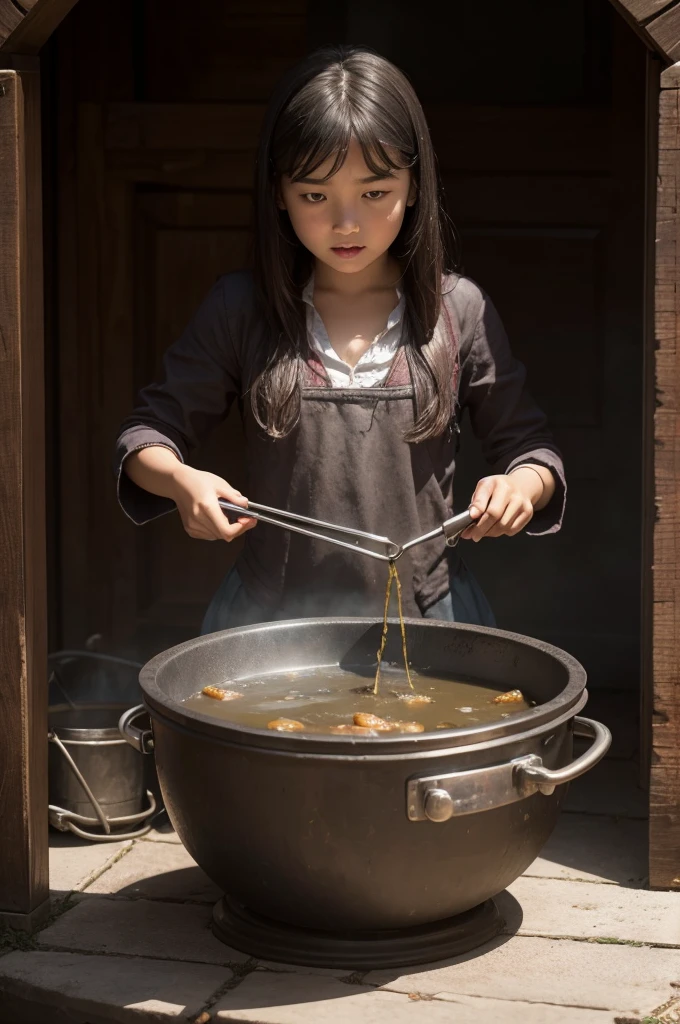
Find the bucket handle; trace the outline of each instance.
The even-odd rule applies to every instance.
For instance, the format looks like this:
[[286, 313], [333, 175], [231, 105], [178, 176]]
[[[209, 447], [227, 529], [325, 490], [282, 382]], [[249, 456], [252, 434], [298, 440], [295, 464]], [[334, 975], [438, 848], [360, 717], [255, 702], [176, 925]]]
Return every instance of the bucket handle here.
[[146, 711], [145, 705], [139, 705], [125, 711], [119, 721], [118, 726], [121, 736], [132, 746], [139, 752], [143, 754], [148, 754], [152, 752], [154, 745], [153, 735], [151, 729], [142, 729], [132, 724], [134, 719]]
[[[150, 820], [145, 822], [140, 829], [124, 833], [112, 833], [107, 828], [107, 834], [103, 835], [84, 830], [80, 825], [84, 825], [91, 829], [101, 823], [95, 818], [86, 817], [54, 805], [49, 805], [49, 824], [61, 831], [69, 831], [79, 837], [90, 841], [101, 842], [115, 842], [139, 838], [145, 835], [151, 830], [152, 824]], [[156, 812], [156, 802], [151, 790], [146, 790], [148, 807], [139, 813], [122, 817], [108, 819], [107, 824], [117, 828], [136, 824], [150, 818]]]
[[109, 835], [111, 831], [109, 823], [105, 814], [81, 772], [73, 759], [71, 755], [55, 732], [51, 730], [48, 734], [48, 740], [56, 745], [66, 760], [71, 770], [80, 784], [88, 798], [95, 812], [97, 818], [106, 835]]
[[407, 783], [407, 816], [412, 821], [446, 822], [453, 817], [492, 809], [522, 800], [536, 793], [550, 796], [557, 786], [565, 784], [583, 774], [601, 760], [609, 748], [612, 738], [609, 729], [599, 722], [578, 716], [574, 716], [574, 734], [590, 738], [593, 742], [585, 753], [563, 768], [552, 770], [545, 767], [540, 756], [533, 754], [524, 755], [505, 763], [433, 776], [411, 778]]

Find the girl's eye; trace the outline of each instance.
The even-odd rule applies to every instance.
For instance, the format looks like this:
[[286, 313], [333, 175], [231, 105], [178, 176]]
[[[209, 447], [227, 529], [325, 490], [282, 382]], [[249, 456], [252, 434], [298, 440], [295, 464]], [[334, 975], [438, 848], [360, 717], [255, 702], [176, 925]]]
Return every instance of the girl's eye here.
[[373, 190], [364, 194], [366, 198], [373, 200], [378, 199], [382, 197], [387, 194], [385, 190]]
[[301, 195], [303, 199], [310, 203], [319, 203], [325, 199], [325, 195], [321, 193], [306, 193]]

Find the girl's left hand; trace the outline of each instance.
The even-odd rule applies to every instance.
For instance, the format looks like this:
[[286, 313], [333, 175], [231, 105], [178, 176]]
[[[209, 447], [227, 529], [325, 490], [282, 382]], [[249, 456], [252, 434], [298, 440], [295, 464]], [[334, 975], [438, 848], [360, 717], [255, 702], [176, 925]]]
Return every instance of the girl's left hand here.
[[542, 491], [541, 480], [534, 471], [522, 472], [521, 467], [508, 475], [498, 475], [486, 477], [479, 481], [470, 504], [470, 512], [478, 521], [462, 534], [462, 538], [477, 542], [485, 537], [514, 536], [527, 526], [534, 515], [534, 503], [540, 499]]

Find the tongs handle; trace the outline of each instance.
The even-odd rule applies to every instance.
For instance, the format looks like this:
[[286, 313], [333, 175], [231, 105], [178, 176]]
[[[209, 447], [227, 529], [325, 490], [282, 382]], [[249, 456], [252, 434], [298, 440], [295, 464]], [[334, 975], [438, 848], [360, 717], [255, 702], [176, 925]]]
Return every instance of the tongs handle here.
[[456, 546], [460, 536], [465, 530], [475, 522], [475, 520], [468, 510], [447, 520], [439, 527], [420, 537], [414, 539], [404, 544], [401, 549], [401, 553], [415, 546], [433, 539], [442, 535], [444, 535], [447, 546], [452, 547]]
[[469, 510], [465, 512], [453, 517], [442, 524], [442, 528], [446, 541], [447, 546], [453, 547], [457, 544], [461, 534], [468, 528], [476, 522]]
[[382, 561], [390, 561], [399, 556], [400, 547], [386, 537], [375, 535], [289, 512], [250, 502], [246, 508], [222, 499], [218, 499], [218, 503], [225, 513], [249, 517], [297, 533], [316, 539], [321, 539], [354, 552], [364, 554]]
[[357, 553], [365, 554], [378, 560], [392, 562], [397, 560], [406, 550], [443, 534], [448, 546], [455, 546], [461, 534], [475, 521], [468, 510], [446, 521], [438, 528], [401, 546], [388, 538], [333, 524], [251, 502], [245, 508], [222, 499], [217, 500], [225, 514], [250, 517], [287, 530], [331, 543]]

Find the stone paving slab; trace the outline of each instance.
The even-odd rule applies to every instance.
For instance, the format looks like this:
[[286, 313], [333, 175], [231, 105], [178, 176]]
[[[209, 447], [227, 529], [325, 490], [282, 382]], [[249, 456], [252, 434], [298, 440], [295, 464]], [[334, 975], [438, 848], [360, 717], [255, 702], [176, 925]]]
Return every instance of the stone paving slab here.
[[523, 934], [582, 937], [614, 938], [619, 940], [680, 945], [680, 893], [661, 892], [612, 886], [586, 882], [580, 883], [544, 878], [534, 878], [523, 876], [508, 887], [508, 891], [520, 904], [523, 917], [519, 932]]
[[[233, 976], [227, 968], [185, 963], [179, 971], [177, 964], [165, 961], [107, 956], [91, 956], [54, 952], [14, 952], [0, 959], [0, 991], [6, 1006], [12, 1007], [12, 1018], [1, 1013], [0, 1020], [53, 1022], [62, 1010], [72, 1024], [94, 1024], [103, 1021], [124, 1024], [151, 1022], [193, 1020], [207, 1003]], [[22, 1016], [21, 1007], [26, 1004], [45, 1008], [45, 1017]]]
[[51, 891], [68, 892], [81, 889], [89, 883], [126, 849], [132, 846], [132, 840], [112, 843], [88, 843], [70, 834], [49, 831], [49, 881]]
[[613, 1024], [622, 1018], [615, 1012], [588, 1008], [516, 1001], [494, 1000], [489, 998], [444, 994], [440, 999], [454, 1005], [455, 1009], [450, 1024]]
[[86, 896], [36, 937], [42, 947], [101, 953], [124, 954], [210, 964], [244, 963], [249, 957], [217, 940], [210, 930], [211, 907], [193, 904], [165, 903], [143, 900], [122, 900]]
[[565, 804], [565, 810], [569, 811], [618, 817], [645, 819], [648, 815], [648, 797], [639, 786], [639, 770], [636, 762], [605, 759], [585, 774], [571, 783]]
[[222, 893], [199, 867], [182, 845], [137, 842], [133, 849], [87, 887], [87, 893], [103, 893], [140, 898], [195, 901], [213, 904], [221, 897]]
[[332, 979], [295, 974], [264, 974], [258, 971], [251, 974], [211, 1008], [217, 1021], [252, 1022], [256, 1024], [378, 1024], [454, 1024], [526, 1024], [613, 1024], [613, 1014], [598, 1011], [492, 1000], [455, 997], [445, 1000], [412, 998], [392, 992], [377, 990], [365, 985], [352, 985]]
[[524, 875], [606, 882], [627, 886], [639, 887], [645, 883], [648, 871], [647, 850], [647, 821], [609, 818], [569, 813], [560, 815], [556, 829], [540, 855], [526, 871]]
[[680, 981], [680, 955], [677, 950], [517, 936], [505, 939], [500, 937], [471, 953], [450, 960], [408, 969], [370, 972], [362, 979], [366, 983], [405, 993], [415, 992], [444, 998], [447, 994], [476, 996], [501, 1000], [574, 1005], [631, 1014], [643, 1014], [662, 1004], [678, 992], [670, 984]]

